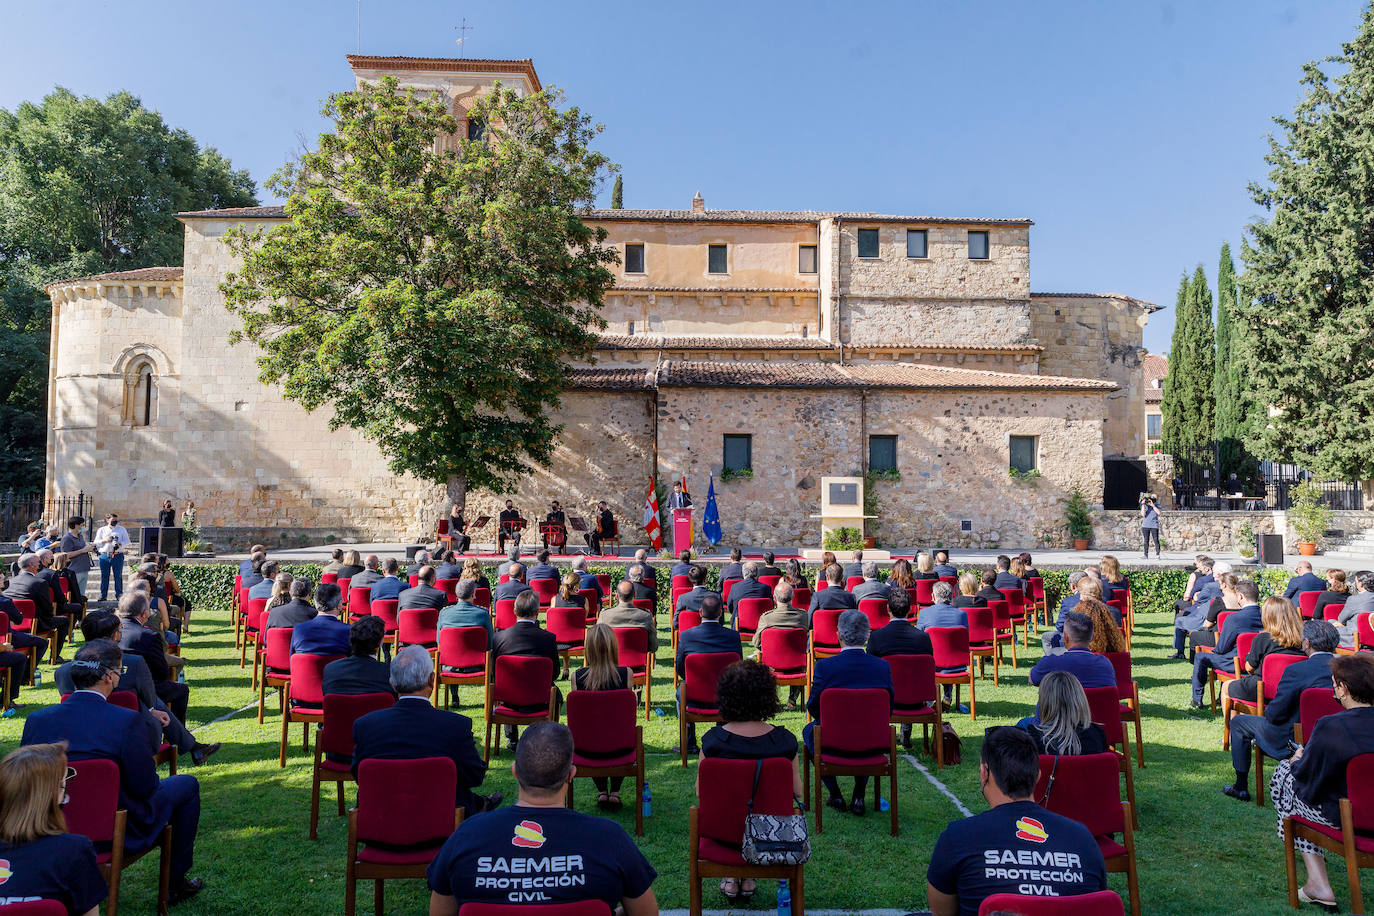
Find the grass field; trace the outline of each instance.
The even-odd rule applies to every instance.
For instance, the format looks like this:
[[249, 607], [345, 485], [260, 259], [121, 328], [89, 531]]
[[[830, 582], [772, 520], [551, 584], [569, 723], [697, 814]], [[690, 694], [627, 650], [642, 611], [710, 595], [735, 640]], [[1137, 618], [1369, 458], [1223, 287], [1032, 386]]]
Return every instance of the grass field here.
[[[200, 779], [203, 807], [195, 870], [209, 882], [205, 893], [176, 910], [183, 914], [342, 913], [346, 825], [326, 795], [318, 841], [307, 840], [311, 770], [295, 725], [286, 770], [276, 766], [279, 719], [271, 712], [263, 726], [256, 723], [247, 671], [240, 671], [227, 615], [218, 611], [198, 612], [187, 643], [192, 723], [202, 741], [222, 741], [225, 747], [206, 767], [184, 769]], [[1145, 713], [1146, 768], [1135, 775], [1141, 827], [1136, 840], [1144, 912], [1282, 914], [1287, 908], [1282, 856], [1272, 808], [1234, 802], [1218, 790], [1232, 775], [1216, 717], [1188, 711], [1187, 664], [1164, 659], [1172, 622], [1165, 613], [1138, 615], [1134, 666]], [[899, 778], [900, 836], [888, 836], [886, 813], [857, 818], [829, 812], [824, 835], [813, 837], [813, 858], [807, 868], [807, 909], [924, 908], [925, 869], [935, 838], [958, 810], [913, 765], [904, 762]], [[654, 809], [640, 844], [660, 874], [654, 888], [663, 909], [686, 907], [686, 811], [692, 803], [695, 763], [683, 770], [675, 753], [677, 725], [672, 709], [668, 633], [664, 630], [654, 694], [665, 715], [652, 717], [645, 733]], [[984, 727], [1011, 723], [1032, 709], [1035, 694], [1025, 675], [1040, 651], [1035, 639], [1021, 654], [1019, 670], [1004, 667], [1001, 687], [979, 682], [977, 722], [956, 714], [951, 720], [963, 739], [964, 762], [937, 775], [975, 813], [985, 807], [977, 785], [977, 747]], [[154, 911], [155, 863], [151, 858], [127, 871], [121, 896], [122, 912], [143, 915]], [[426, 913], [428, 893], [421, 882], [392, 882], [386, 891], [386, 913]], [[483, 791], [500, 790], [513, 800], [515, 788], [507, 754], [494, 760]], [[24, 691], [22, 713], [58, 701], [45, 667], [43, 689]], [[0, 742], [6, 751], [18, 743], [24, 719], [0, 720]], [[1346, 907], [1343, 865], [1330, 862], [1331, 879]], [[478, 690], [466, 688], [463, 712], [480, 716]], [[754, 908], [772, 908], [774, 887], [763, 882]], [[724, 900], [708, 882], [704, 899], [708, 908], [724, 908]], [[593, 811], [590, 782], [579, 784], [579, 807]], [[778, 721], [800, 734], [804, 715], [791, 712]], [[371, 888], [362, 887], [359, 896], [361, 911], [370, 912]], [[634, 812], [627, 806], [617, 819], [632, 832]], [[1113, 875], [1110, 886], [1125, 893], [1125, 875]], [[916, 757], [934, 773], [933, 759]]]

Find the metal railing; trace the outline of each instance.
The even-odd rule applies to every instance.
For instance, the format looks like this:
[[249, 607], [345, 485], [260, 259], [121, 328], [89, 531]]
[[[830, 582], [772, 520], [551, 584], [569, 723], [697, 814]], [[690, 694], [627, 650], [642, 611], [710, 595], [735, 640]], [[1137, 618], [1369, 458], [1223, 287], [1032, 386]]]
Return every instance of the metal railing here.
[[49, 499], [38, 493], [19, 493], [10, 490], [0, 493], [0, 541], [14, 541], [26, 532], [28, 524], [38, 522], [47, 525], [58, 525], [65, 532], [67, 518], [79, 516], [89, 519], [93, 512], [93, 499], [82, 492], [74, 496], [66, 496]]

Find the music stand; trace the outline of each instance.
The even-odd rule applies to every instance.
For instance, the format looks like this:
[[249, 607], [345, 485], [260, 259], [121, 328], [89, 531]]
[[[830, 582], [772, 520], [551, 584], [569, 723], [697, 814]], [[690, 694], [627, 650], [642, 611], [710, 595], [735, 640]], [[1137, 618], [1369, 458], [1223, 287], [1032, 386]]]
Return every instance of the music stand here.
[[490, 515], [480, 515], [478, 518], [469, 524], [466, 532], [472, 539], [475, 544], [476, 538], [472, 535], [479, 530], [484, 528], [490, 519]]
[[569, 516], [569, 525], [574, 532], [581, 534], [585, 534], [588, 530], [587, 526], [583, 518], [579, 516]]

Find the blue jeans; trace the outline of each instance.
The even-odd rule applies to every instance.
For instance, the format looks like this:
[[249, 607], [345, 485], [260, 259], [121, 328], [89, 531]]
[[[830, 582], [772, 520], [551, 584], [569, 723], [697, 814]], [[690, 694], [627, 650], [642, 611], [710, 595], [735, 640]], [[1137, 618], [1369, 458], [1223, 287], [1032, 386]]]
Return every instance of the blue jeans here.
[[122, 583], [124, 560], [124, 553], [117, 553], [111, 556], [99, 555], [99, 563], [101, 575], [100, 600], [107, 600], [111, 576], [113, 575], [115, 599], [118, 599], [122, 594], [123, 583]]

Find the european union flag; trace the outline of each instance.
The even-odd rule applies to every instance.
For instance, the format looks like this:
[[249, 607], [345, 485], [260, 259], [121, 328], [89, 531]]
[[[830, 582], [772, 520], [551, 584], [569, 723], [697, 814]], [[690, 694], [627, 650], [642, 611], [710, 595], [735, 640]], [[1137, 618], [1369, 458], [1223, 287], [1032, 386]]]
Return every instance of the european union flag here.
[[714, 478], [712, 473], [708, 485], [707, 500], [702, 523], [702, 533], [713, 547], [720, 542], [722, 534], [717, 504], [714, 489]]

